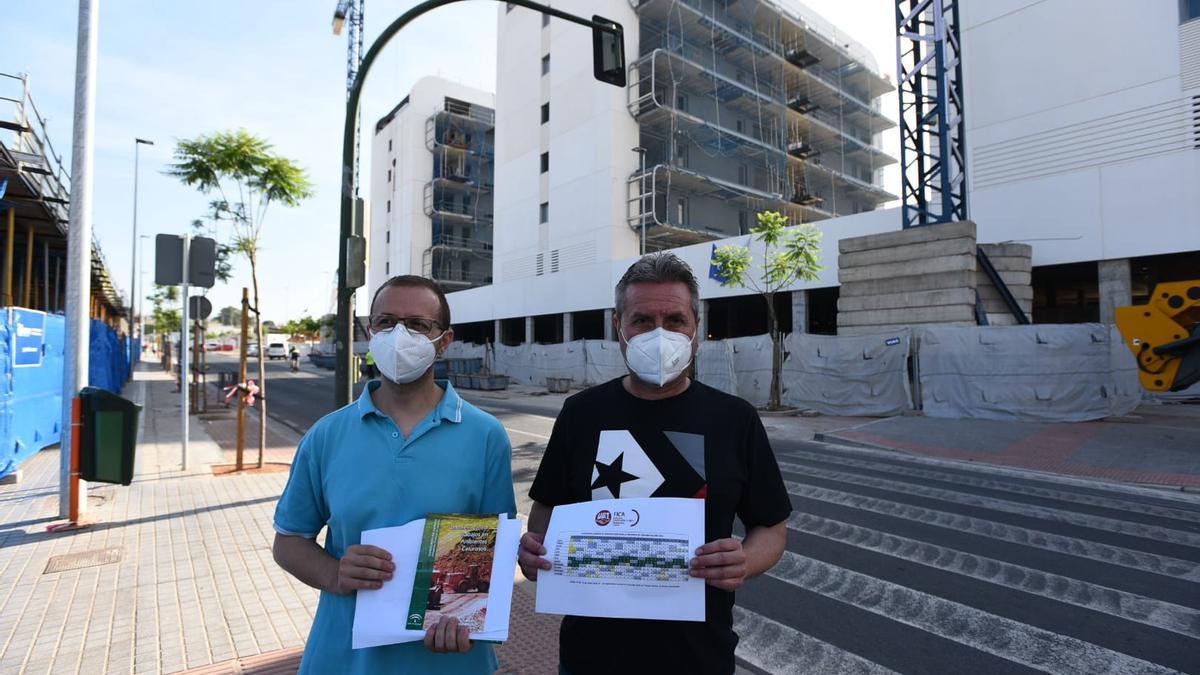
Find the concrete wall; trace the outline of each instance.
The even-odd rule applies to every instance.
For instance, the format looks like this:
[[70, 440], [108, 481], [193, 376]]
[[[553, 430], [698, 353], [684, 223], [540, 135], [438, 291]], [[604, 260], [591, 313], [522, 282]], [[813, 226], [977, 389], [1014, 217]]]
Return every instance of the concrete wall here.
[[929, 324], [974, 325], [976, 297], [975, 223], [964, 221], [839, 240], [838, 264], [841, 287], [838, 305], [838, 334], [853, 335], [876, 332], [893, 327]]

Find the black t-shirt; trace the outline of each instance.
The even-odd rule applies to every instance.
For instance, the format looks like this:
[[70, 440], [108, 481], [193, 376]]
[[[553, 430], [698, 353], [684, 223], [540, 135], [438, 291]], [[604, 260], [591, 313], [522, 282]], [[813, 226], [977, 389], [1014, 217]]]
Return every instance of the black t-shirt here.
[[[705, 499], [705, 541], [731, 537], [735, 514], [746, 528], [777, 525], [793, 510], [762, 423], [751, 404], [693, 380], [681, 395], [654, 401], [633, 397], [618, 378], [567, 398], [558, 417], [530, 493], [531, 499], [549, 506], [612, 498], [653, 497], [701, 497]], [[737, 637], [732, 628], [733, 593], [707, 586], [706, 591], [706, 622], [632, 620], [566, 616], [560, 632], [560, 661], [574, 675], [593, 673], [733, 673]]]

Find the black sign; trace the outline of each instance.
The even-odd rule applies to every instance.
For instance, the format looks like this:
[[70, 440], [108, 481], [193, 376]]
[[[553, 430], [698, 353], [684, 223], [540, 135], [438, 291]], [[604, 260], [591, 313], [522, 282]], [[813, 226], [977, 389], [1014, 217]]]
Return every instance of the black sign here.
[[208, 318], [212, 312], [212, 303], [204, 296], [193, 296], [189, 298], [189, 318], [196, 320], [203, 320]]
[[[161, 285], [179, 285], [183, 283], [183, 237], [178, 235], [158, 234], [155, 241], [155, 283]], [[210, 288], [215, 284], [216, 241], [206, 237], [192, 237], [189, 246], [188, 284]]]

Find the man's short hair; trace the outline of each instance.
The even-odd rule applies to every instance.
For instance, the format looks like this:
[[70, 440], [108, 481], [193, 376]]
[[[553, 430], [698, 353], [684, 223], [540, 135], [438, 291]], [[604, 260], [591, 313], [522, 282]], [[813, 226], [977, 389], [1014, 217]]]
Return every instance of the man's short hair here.
[[630, 266], [615, 287], [615, 310], [617, 315], [622, 315], [625, 307], [625, 295], [628, 285], [638, 283], [665, 283], [680, 282], [687, 286], [691, 299], [691, 307], [695, 316], [698, 317], [700, 304], [698, 283], [689, 265], [675, 254], [668, 252], [646, 254]]
[[450, 310], [446, 296], [439, 284], [430, 279], [415, 275], [401, 275], [392, 277], [386, 281], [377, 289], [372, 298], [370, 312], [373, 317], [374, 311], [374, 303], [380, 293], [387, 287], [425, 288], [434, 293], [438, 300], [440, 308], [440, 315], [438, 319], [444, 329], [449, 329], [451, 325], [451, 317]]

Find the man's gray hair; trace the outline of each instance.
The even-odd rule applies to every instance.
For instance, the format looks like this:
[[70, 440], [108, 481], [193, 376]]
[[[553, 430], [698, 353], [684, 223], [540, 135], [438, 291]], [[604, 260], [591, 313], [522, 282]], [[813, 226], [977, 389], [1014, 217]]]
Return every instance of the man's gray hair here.
[[638, 283], [663, 283], [680, 282], [687, 286], [691, 299], [691, 307], [695, 316], [699, 316], [700, 301], [699, 296], [699, 285], [689, 265], [675, 254], [668, 252], [659, 252], [645, 255], [630, 266], [615, 287], [615, 310], [617, 315], [621, 315], [625, 307], [625, 295], [628, 285]]

